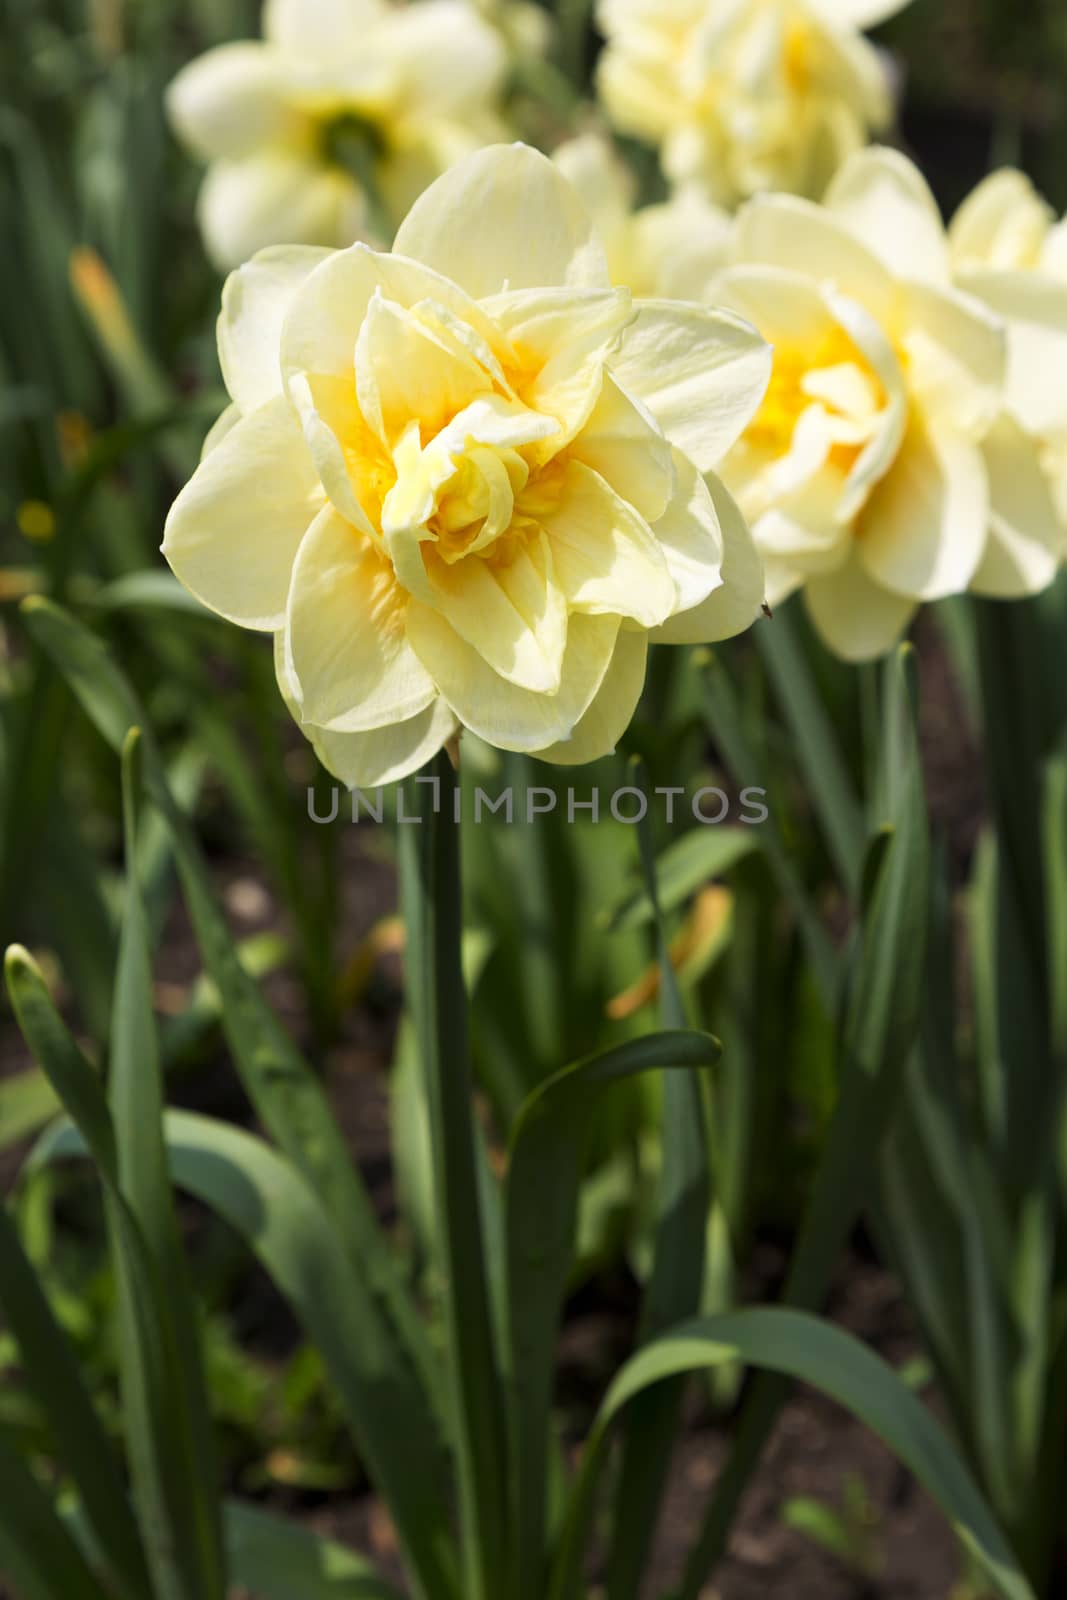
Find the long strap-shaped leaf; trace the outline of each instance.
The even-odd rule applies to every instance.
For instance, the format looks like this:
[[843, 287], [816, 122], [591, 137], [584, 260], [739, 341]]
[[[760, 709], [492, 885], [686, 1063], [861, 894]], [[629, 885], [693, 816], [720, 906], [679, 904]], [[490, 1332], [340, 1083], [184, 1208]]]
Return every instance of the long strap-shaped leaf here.
[[[863, 938], [840, 1044], [840, 1093], [811, 1199], [794, 1252], [784, 1294], [786, 1305], [815, 1310], [825, 1294], [839, 1253], [863, 1208], [872, 1170], [893, 1117], [905, 1067], [918, 1033], [923, 1007], [925, 946], [928, 922], [929, 841], [922, 773], [915, 726], [914, 654], [906, 645], [889, 665], [882, 756], [882, 791], [887, 827], [873, 840], [865, 874]], [[715, 1490], [680, 1591], [684, 1600], [697, 1600], [707, 1576], [723, 1554], [737, 1506], [759, 1460], [783, 1397], [782, 1386], [772, 1378], [757, 1379], [747, 1400], [729, 1461]]]
[[878, 1435], [932, 1495], [1002, 1600], [1034, 1600], [1034, 1595], [964, 1463], [936, 1420], [883, 1360], [843, 1330], [807, 1314], [776, 1308], [762, 1308], [691, 1321], [645, 1348], [628, 1362], [610, 1387], [590, 1435], [558, 1551], [548, 1600], [577, 1600], [582, 1587], [582, 1561], [591, 1522], [600, 1455], [605, 1450], [612, 1420], [627, 1404], [649, 1386], [682, 1373], [738, 1361], [810, 1384], [848, 1409]]
[[[117, 1591], [131, 1600], [146, 1594], [148, 1571], [131, 1507], [112, 1446], [90, 1402], [71, 1346], [55, 1321], [5, 1205], [0, 1205], [0, 1307], [18, 1344], [21, 1364], [29, 1385], [45, 1413], [63, 1465], [71, 1477], [91, 1526], [103, 1565]], [[6, 1474], [11, 1462], [5, 1462], [0, 1527], [10, 1522], [9, 1538], [17, 1537], [17, 1483], [9, 1490]]]
[[[663, 1082], [662, 1152], [652, 1268], [642, 1306], [642, 1339], [647, 1339], [699, 1312], [711, 1191], [708, 1134], [703, 1085], [693, 1074], [671, 1074]], [[608, 1562], [607, 1587], [608, 1600], [636, 1600], [652, 1545], [667, 1481], [685, 1384], [681, 1379], [640, 1397], [628, 1412], [613, 1524], [613, 1540]], [[660, 903], [648, 813], [639, 825], [639, 843], [646, 888], [653, 909], [660, 976], [660, 1016], [664, 1028], [682, 1029], [687, 1021], [671, 958]], [[647, 777], [640, 766], [634, 775], [635, 783], [647, 794]]]
[[[16, 1451], [0, 1436], [0, 1572], [13, 1583], [20, 1600], [111, 1600], [110, 1592], [102, 1586], [57, 1515], [48, 1496], [33, 1477]], [[144, 1595], [144, 1589], [130, 1592]]]
[[[122, 785], [127, 875], [113, 1013], [114, 1018], [108, 1090], [115, 1137], [119, 1187], [143, 1235], [155, 1279], [162, 1288], [155, 1307], [168, 1369], [167, 1392], [155, 1397], [143, 1394], [138, 1362], [125, 1349], [122, 1367], [126, 1429], [149, 1551], [163, 1544], [158, 1561], [168, 1566], [176, 1549], [195, 1600], [222, 1600], [226, 1587], [216, 1464], [191, 1278], [178, 1230], [164, 1146], [162, 1074], [152, 1002], [152, 982], [147, 924], [137, 869], [138, 730], [130, 730], [123, 752]], [[136, 1325], [126, 1314], [127, 1332]]]
[[185, 1434], [181, 1375], [173, 1331], [163, 1307], [167, 1291], [134, 1212], [123, 1193], [115, 1132], [99, 1079], [57, 1013], [38, 969], [24, 950], [16, 946], [8, 950], [5, 967], [8, 988], [21, 1032], [77, 1125], [93, 1157], [103, 1186], [104, 1214], [115, 1273], [123, 1362], [122, 1376], [128, 1440], [152, 1583], [156, 1600], [195, 1600], [222, 1593], [221, 1573], [213, 1590], [210, 1561], [202, 1568], [200, 1546], [192, 1537], [200, 1518], [193, 1499], [207, 1486], [189, 1484], [189, 1464], [182, 1446]]
[[99, 639], [60, 608], [38, 598], [24, 608], [27, 626], [61, 669], [84, 708], [105, 739], [119, 753], [130, 726], [141, 726], [146, 789], [169, 825], [188, 906], [205, 965], [220, 992], [226, 1036], [246, 1090], [269, 1132], [318, 1189], [352, 1259], [382, 1304], [420, 1381], [425, 1420], [410, 1419], [431, 1455], [438, 1450], [430, 1419], [443, 1417], [439, 1364], [385, 1239], [321, 1084], [266, 1004], [256, 984], [240, 964], [230, 930], [216, 902], [195, 836], [171, 795], [163, 764], [134, 692]]
[[508, 1343], [512, 1425], [511, 1452], [515, 1499], [512, 1593], [516, 1600], [542, 1600], [546, 1485], [555, 1347], [562, 1302], [573, 1253], [574, 1229], [586, 1141], [601, 1094], [608, 1086], [634, 1074], [667, 1067], [689, 1069], [712, 1066], [718, 1057], [718, 1043], [704, 1033], [670, 1031], [652, 1034], [571, 1065], [542, 1084], [524, 1103], [512, 1135], [505, 1195], [508, 1280]]

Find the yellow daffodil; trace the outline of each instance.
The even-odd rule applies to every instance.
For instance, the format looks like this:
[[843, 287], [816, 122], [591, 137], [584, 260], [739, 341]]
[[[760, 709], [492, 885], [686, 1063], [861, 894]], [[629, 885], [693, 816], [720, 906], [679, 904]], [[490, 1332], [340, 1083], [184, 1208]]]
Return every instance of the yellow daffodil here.
[[420, 192], [442, 171], [501, 131], [494, 112], [506, 68], [507, 51], [501, 36], [466, 0], [425, 0], [402, 7], [383, 0], [265, 0], [262, 39], [222, 45], [184, 67], [168, 89], [168, 110], [178, 135], [195, 155], [210, 164], [200, 193], [199, 218], [207, 251], [221, 270], [236, 266], [269, 244], [299, 242], [333, 247], [388, 233]]
[[605, 249], [612, 281], [630, 288], [637, 295], [702, 300], [713, 277], [725, 260], [730, 238], [729, 214], [710, 204], [693, 189], [664, 202], [634, 209], [636, 184], [632, 174], [605, 137], [587, 132], [557, 147], [552, 158], [581, 195], [594, 220]]
[[1067, 229], [1022, 173], [1006, 170], [993, 174], [965, 201], [949, 227], [951, 258], [956, 282], [1004, 319], [1008, 332], [1008, 368], [1004, 409], [984, 444], [990, 483], [992, 515], [989, 545], [971, 586], [979, 592], [1001, 595], [1028, 595], [1047, 588], [1067, 554], [1067, 385], [1062, 377], [1067, 363]]
[[711, 298], [751, 319], [775, 348], [773, 373], [764, 404], [721, 470], [750, 524], [765, 561], [771, 605], [802, 586], [813, 621], [830, 647], [848, 660], [870, 659], [886, 651], [904, 630], [920, 603], [970, 589], [995, 590], [987, 555], [1000, 472], [1032, 475], [1033, 447], [998, 434], [1006, 366], [1006, 336], [999, 316], [953, 284], [946, 233], [933, 197], [915, 166], [896, 153], [876, 148], [852, 158], [834, 181], [823, 206], [785, 195], [752, 200], [737, 216], [730, 265], [716, 280]]
[[770, 351], [751, 327], [733, 314], [666, 300], [639, 301], [610, 283], [603, 250], [578, 195], [547, 158], [518, 145], [485, 149], [445, 174], [414, 204], [389, 255], [358, 244], [343, 252], [275, 247], [228, 278], [219, 326], [221, 364], [233, 403], [210, 435], [201, 465], [170, 511], [162, 549], [178, 577], [211, 608], [241, 625], [275, 633], [280, 686], [324, 763], [348, 784], [377, 785], [416, 769], [463, 724], [492, 744], [562, 763], [587, 762], [613, 749], [641, 693], [649, 638], [681, 643], [726, 637], [751, 623], [763, 598], [762, 572], [746, 527], [712, 471], [757, 410], [769, 376]]
[[599, 63], [598, 88], [603, 103], [619, 129], [660, 147], [665, 173], [676, 183], [697, 184], [713, 202], [728, 205], [767, 189], [819, 197], [841, 162], [891, 121], [892, 99], [886, 65], [858, 30], [900, 11], [909, 0], [600, 0], [597, 16], [608, 45]]

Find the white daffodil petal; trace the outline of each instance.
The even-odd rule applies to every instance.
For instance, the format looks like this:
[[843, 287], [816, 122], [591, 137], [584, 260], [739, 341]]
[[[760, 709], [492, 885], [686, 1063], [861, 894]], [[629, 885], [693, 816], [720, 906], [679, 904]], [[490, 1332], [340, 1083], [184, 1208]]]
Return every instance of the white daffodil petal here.
[[1067, 283], [1040, 272], [973, 270], [958, 274], [961, 287], [1005, 321], [1008, 343], [1006, 404], [1026, 430], [1040, 436], [1067, 430], [1067, 385], [1062, 378], [1067, 362]]
[[756, 412], [764, 396], [771, 371], [772, 351], [754, 328], [740, 318], [725, 312], [672, 301], [637, 301], [635, 318], [622, 332], [617, 350], [610, 356], [609, 369], [622, 390], [645, 405], [668, 440], [683, 451], [702, 472], [711, 470], [734, 444]]
[[873, 660], [886, 654], [904, 634], [917, 607], [915, 602], [892, 593], [873, 581], [854, 552], [849, 559], [831, 573], [810, 580], [805, 586], [804, 596], [808, 611], [818, 632], [830, 650], [846, 661], [861, 662]]
[[365, 46], [368, 32], [389, 17], [391, 8], [386, 0], [264, 0], [263, 29], [265, 37], [285, 51], [296, 56], [328, 61], [357, 55]]
[[826, 208], [894, 274], [910, 279], [945, 285], [949, 282], [949, 254], [945, 229], [937, 204], [924, 178], [914, 164], [898, 152], [874, 146], [853, 156], [833, 179], [825, 198]]
[[814, 204], [788, 195], [761, 196], [744, 207], [736, 219], [732, 261], [738, 266], [769, 266], [794, 273], [855, 299], [881, 323], [890, 315], [894, 299], [893, 279], [878, 251], [870, 249], [861, 237], [856, 237], [841, 218]]
[[303, 283], [291, 301], [282, 331], [281, 364], [286, 377], [298, 372], [342, 376], [352, 374], [356, 342], [372, 299], [378, 293], [406, 310], [426, 301], [442, 305], [469, 326], [500, 354], [500, 335], [478, 306], [455, 284], [420, 263], [358, 243], [329, 256]]
[[575, 726], [570, 738], [532, 753], [539, 759], [561, 765], [575, 766], [590, 763], [613, 752], [630, 723], [644, 687], [647, 656], [648, 637], [645, 633], [621, 629], [618, 635], [610, 666], [593, 701]]
[[217, 331], [220, 363], [226, 388], [235, 402], [246, 413], [282, 391], [279, 349], [281, 330], [292, 295], [311, 271], [331, 253], [326, 249], [299, 245], [267, 247], [230, 274], [224, 286]]
[[645, 520], [594, 471], [578, 461], [569, 461], [553, 502], [538, 509], [538, 520], [548, 536], [555, 576], [572, 610], [628, 617], [646, 627], [658, 625], [670, 615], [677, 603], [677, 591], [659, 543]]
[[290, 385], [290, 399], [300, 416], [307, 447], [327, 495], [342, 516], [369, 537], [374, 531], [370, 513], [378, 516], [384, 493], [392, 478], [390, 464], [378, 438], [367, 427], [359, 408], [353, 379], [298, 376]]
[[970, 584], [975, 593], [1003, 598], [1017, 598], [1043, 591], [1053, 580], [1067, 554], [1067, 529], [1058, 514], [1052, 487], [1042, 467], [1034, 441], [1007, 415], [1001, 417], [982, 444], [989, 479], [991, 514], [988, 544]]
[[989, 486], [980, 448], [956, 433], [937, 428], [931, 421], [914, 412], [893, 469], [873, 491], [857, 524], [857, 556], [874, 583], [912, 601], [937, 599], [967, 590], [984, 549], [989, 517]]
[[241, 418], [241, 408], [235, 404], [231, 404], [223, 410], [207, 432], [201, 448], [200, 459], [202, 460], [216, 448]]
[[764, 601], [765, 584], [763, 564], [750, 531], [735, 502], [719, 479], [712, 473], [705, 479], [714, 507], [721, 534], [723, 548], [720, 585], [691, 610], [677, 613], [650, 634], [651, 641], [672, 644], [702, 644], [730, 638], [748, 628], [759, 615]]
[[323, 167], [309, 155], [268, 147], [236, 160], [218, 161], [211, 166], [201, 187], [197, 209], [205, 244], [214, 263], [223, 271], [237, 266], [268, 246], [296, 240], [306, 244], [333, 247], [356, 234], [361, 203], [354, 181], [340, 169]]
[[991, 173], [964, 201], [952, 219], [949, 229], [949, 240], [953, 266], [957, 274], [973, 269], [990, 269], [996, 271], [1024, 270], [1038, 266], [1044, 245], [1056, 216], [1052, 207], [1038, 195], [1030, 179], [1020, 172], [1010, 168]]
[[286, 624], [289, 652], [304, 720], [331, 731], [363, 731], [410, 718], [422, 711], [434, 699], [434, 685], [405, 638], [406, 597], [397, 584], [390, 565], [369, 540], [329, 506], [321, 512], [301, 545], [293, 570]]
[[409, 606], [408, 639], [459, 720], [486, 741], [502, 749], [534, 752], [569, 736], [592, 702], [610, 666], [620, 625], [618, 617], [574, 614], [570, 617], [560, 688], [555, 695], [539, 694], [518, 687], [499, 677], [473, 647], [464, 642], [439, 612], [416, 601]]
[[397, 232], [395, 251], [413, 258], [454, 279], [476, 299], [509, 290], [560, 285], [593, 287], [608, 284], [607, 264], [590, 219], [579, 198], [552, 162], [525, 145], [490, 146], [449, 171], [419, 198]]
[[653, 526], [653, 534], [659, 545], [676, 588], [675, 612], [689, 612], [722, 584], [723, 537], [712, 493], [692, 462], [681, 451], [674, 451], [674, 489], [668, 505]]
[[260, 42], [228, 43], [209, 51], [183, 68], [169, 86], [166, 99], [168, 113], [174, 129], [185, 145], [203, 160], [240, 158], [267, 145], [283, 144], [301, 135], [307, 120], [290, 102], [283, 58]]
[[507, 69], [507, 53], [502, 35], [465, 0], [423, 0], [415, 9], [393, 6], [380, 36], [383, 47], [401, 64], [402, 91], [422, 119], [454, 115], [463, 116], [470, 106], [492, 99], [501, 89]]
[[567, 603], [556, 581], [547, 538], [542, 534], [528, 539], [523, 546], [494, 561], [471, 557], [451, 565], [437, 558], [431, 546], [426, 555], [426, 571], [432, 600], [462, 639], [475, 648], [493, 670], [509, 682], [533, 692], [553, 694], [559, 690], [567, 635]]
[[177, 577], [198, 599], [224, 617], [250, 628], [273, 631], [284, 619], [292, 569], [300, 542], [323, 504], [324, 494], [293, 409], [280, 395], [237, 421], [204, 458], [173, 504], [167, 519], [162, 550]]
[[905, 290], [907, 329], [903, 342], [909, 359], [911, 389], [925, 409], [952, 427], [973, 437], [981, 437], [1001, 410], [1007, 361], [1007, 345], [1003, 323], [978, 300], [957, 292], [909, 282]]
[[625, 394], [610, 375], [605, 375], [595, 407], [571, 448], [571, 455], [600, 474], [622, 498], [651, 523], [664, 515], [675, 489], [672, 449], [646, 408]]
[[455, 414], [481, 394], [491, 391], [490, 377], [477, 360], [444, 330], [436, 334], [424, 322], [377, 291], [369, 304], [355, 347], [356, 390], [363, 415], [385, 445], [393, 445], [413, 419], [419, 422], [423, 438], [433, 438]]

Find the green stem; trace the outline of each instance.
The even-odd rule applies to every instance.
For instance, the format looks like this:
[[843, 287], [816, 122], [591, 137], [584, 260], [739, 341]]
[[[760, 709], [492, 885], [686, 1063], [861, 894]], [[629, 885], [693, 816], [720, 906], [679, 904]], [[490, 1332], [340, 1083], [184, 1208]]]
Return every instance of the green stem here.
[[454, 1447], [456, 1452], [465, 1567], [464, 1600], [498, 1600], [503, 1591], [506, 1538], [506, 1454], [503, 1407], [487, 1277], [474, 1124], [466, 994], [461, 967], [462, 912], [460, 882], [459, 827], [452, 818], [457, 779], [448, 757], [442, 752], [422, 777], [407, 780], [404, 816], [415, 820], [399, 823], [402, 896], [407, 933], [408, 999], [415, 1027], [432, 1136], [434, 1193], [439, 1229]]

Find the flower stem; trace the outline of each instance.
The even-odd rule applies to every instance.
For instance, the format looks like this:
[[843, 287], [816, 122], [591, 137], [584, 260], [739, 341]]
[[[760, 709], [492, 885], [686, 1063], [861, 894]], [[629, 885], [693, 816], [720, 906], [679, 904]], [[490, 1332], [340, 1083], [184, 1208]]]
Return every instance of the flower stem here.
[[407, 933], [408, 1001], [415, 1028], [432, 1137], [435, 1209], [439, 1227], [438, 1253], [443, 1280], [453, 1442], [457, 1463], [465, 1571], [464, 1600], [498, 1600], [503, 1591], [506, 1532], [505, 1432], [498, 1358], [493, 1333], [478, 1183], [466, 997], [461, 966], [462, 916], [458, 824], [452, 819], [457, 777], [447, 756], [441, 752], [421, 778], [407, 780], [404, 816], [415, 820], [399, 825], [402, 897]]

